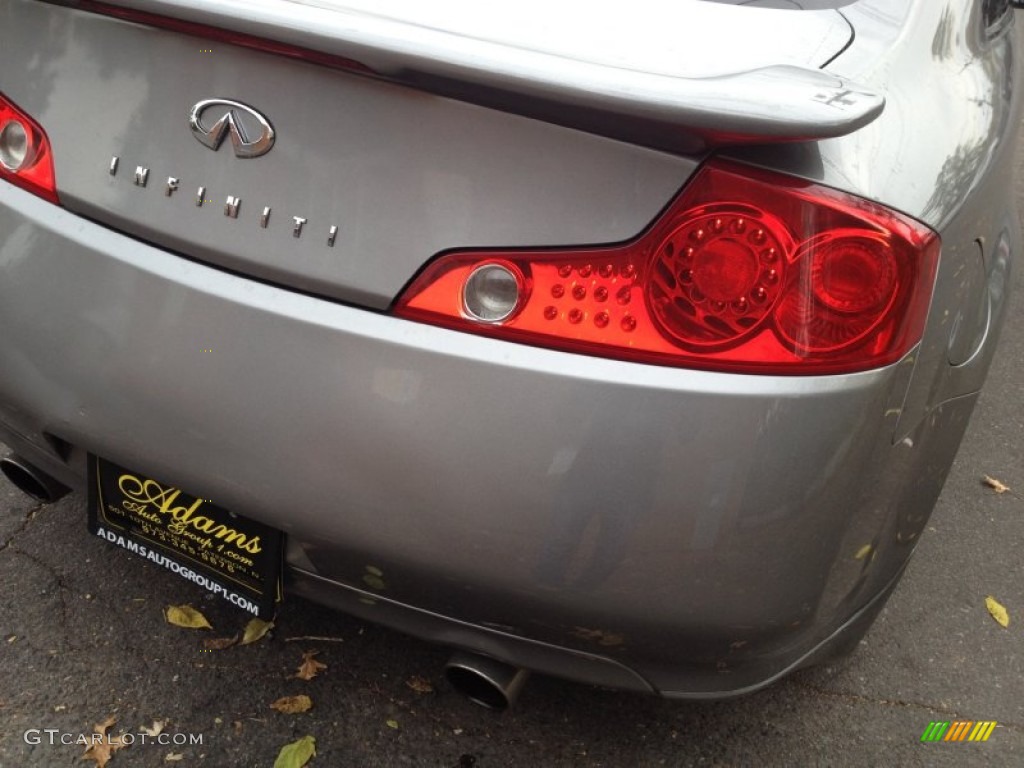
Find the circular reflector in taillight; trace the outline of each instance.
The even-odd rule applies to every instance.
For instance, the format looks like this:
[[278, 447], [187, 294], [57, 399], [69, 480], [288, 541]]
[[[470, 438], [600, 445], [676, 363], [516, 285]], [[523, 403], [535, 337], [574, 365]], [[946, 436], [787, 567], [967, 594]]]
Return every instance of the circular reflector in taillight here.
[[0, 164], [9, 171], [16, 172], [30, 165], [35, 160], [35, 150], [31, 135], [31, 129], [18, 120], [10, 119], [0, 126]]
[[488, 323], [500, 323], [511, 317], [519, 309], [523, 290], [523, 282], [520, 272], [510, 265], [492, 262], [481, 265], [472, 271], [467, 278], [463, 287], [463, 306], [466, 313], [471, 319]]
[[649, 307], [662, 330], [681, 345], [708, 349], [736, 343], [755, 329], [769, 316], [783, 289], [791, 240], [786, 228], [775, 218], [753, 208], [730, 206], [692, 210], [682, 215], [683, 222], [660, 244], [653, 259], [648, 294]]
[[838, 229], [806, 242], [801, 248], [796, 260], [800, 277], [779, 305], [776, 314], [776, 326], [781, 336], [801, 352], [821, 353], [835, 351], [852, 345], [863, 339], [881, 321], [896, 298], [899, 286], [899, 266], [895, 250], [884, 235], [869, 230]]
[[897, 283], [897, 270], [888, 241], [881, 234], [856, 230], [841, 230], [830, 233], [811, 244], [811, 284], [816, 299], [831, 310], [844, 313], [870, 313], [884, 310], [894, 296]]

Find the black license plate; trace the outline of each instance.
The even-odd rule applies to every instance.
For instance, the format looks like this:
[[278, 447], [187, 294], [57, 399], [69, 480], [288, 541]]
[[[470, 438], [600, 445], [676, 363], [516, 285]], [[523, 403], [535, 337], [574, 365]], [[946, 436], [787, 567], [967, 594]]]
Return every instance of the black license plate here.
[[89, 456], [89, 531], [124, 549], [153, 562], [202, 587], [260, 618], [270, 618], [280, 600], [284, 534], [276, 529], [232, 513], [203, 498], [197, 497], [95, 456]]

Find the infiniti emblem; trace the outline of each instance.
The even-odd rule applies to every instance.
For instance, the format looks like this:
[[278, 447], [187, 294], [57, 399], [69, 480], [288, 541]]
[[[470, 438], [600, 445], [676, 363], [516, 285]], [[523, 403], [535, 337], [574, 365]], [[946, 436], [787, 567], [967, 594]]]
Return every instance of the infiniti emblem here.
[[[190, 129], [197, 140], [214, 151], [218, 150], [226, 135], [230, 134], [234, 154], [240, 158], [255, 158], [267, 153], [273, 146], [275, 139], [275, 132], [267, 119], [253, 108], [238, 102], [221, 99], [208, 99], [197, 102], [192, 108], [189, 117]], [[207, 113], [217, 117], [212, 124], [204, 123], [203, 117]], [[255, 134], [258, 130], [258, 136], [250, 140], [250, 134]]]

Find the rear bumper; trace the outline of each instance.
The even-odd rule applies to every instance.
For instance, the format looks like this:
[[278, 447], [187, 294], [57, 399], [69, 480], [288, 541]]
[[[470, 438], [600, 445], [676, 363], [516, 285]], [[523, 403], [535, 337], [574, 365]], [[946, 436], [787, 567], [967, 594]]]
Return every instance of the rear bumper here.
[[[654, 683], [684, 679], [677, 670], [674, 678], [661, 677], [651, 683], [629, 666], [628, 655], [621, 661], [604, 654], [577, 650], [525, 638], [495, 628], [469, 624], [390, 600], [370, 591], [324, 579], [299, 569], [292, 569], [289, 592], [333, 607], [350, 614], [446, 646], [467, 648], [514, 665], [556, 676], [578, 680], [605, 687], [661, 694], [669, 698], [688, 699], [718, 699], [746, 695], [769, 685], [798, 668], [833, 655], [834, 649], [857, 641], [870, 626], [895, 588], [903, 572], [902, 566], [885, 586], [830, 634], [801, 653], [789, 653], [786, 666], [771, 667], [771, 674], [752, 675], [746, 669], [744, 679], [752, 682], [745, 686], [737, 686], [731, 676], [733, 670], [716, 667], [714, 672], [691, 667], [683, 689], [658, 689]], [[699, 678], [705, 685], [694, 685]]]
[[909, 372], [907, 364], [855, 375], [810, 378], [724, 375], [600, 360], [469, 336], [312, 298], [212, 269], [115, 233], [8, 186], [0, 187], [0, 438], [67, 483], [82, 485], [85, 452], [101, 455], [286, 531], [296, 591], [431, 638], [586, 682], [690, 696], [723, 696], [763, 685], [803, 660], [893, 584], [928, 516], [975, 399], [969, 396], [938, 407], [908, 442], [891, 443]]

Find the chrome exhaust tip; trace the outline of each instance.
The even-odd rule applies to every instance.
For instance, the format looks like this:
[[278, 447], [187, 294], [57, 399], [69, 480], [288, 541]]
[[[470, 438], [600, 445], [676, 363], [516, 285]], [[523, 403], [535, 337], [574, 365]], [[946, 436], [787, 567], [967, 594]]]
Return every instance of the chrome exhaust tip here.
[[487, 708], [499, 711], [506, 710], [516, 702], [529, 676], [529, 670], [512, 666], [487, 657], [459, 650], [452, 656], [445, 666], [445, 677], [454, 688], [472, 701]]
[[34, 499], [43, 503], [50, 503], [60, 499], [71, 490], [57, 480], [15, 454], [11, 454], [0, 460], [0, 470], [7, 479], [20, 490]]

